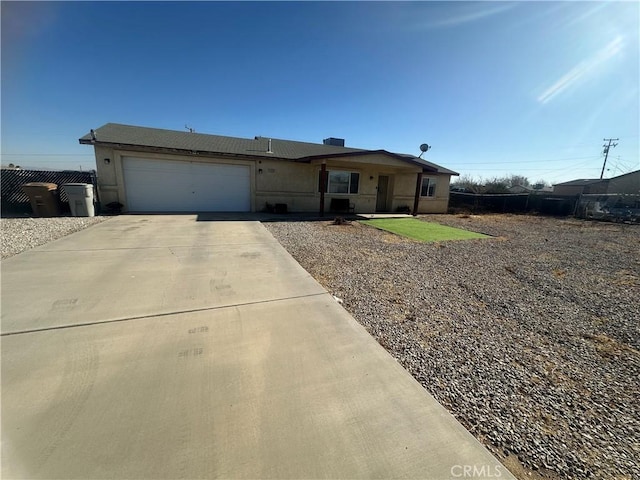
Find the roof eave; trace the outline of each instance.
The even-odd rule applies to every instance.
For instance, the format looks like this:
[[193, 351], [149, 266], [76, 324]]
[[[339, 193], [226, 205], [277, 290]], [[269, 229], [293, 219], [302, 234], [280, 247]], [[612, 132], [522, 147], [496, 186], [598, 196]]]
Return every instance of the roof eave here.
[[421, 161], [417, 161], [408, 157], [384, 150], [361, 150], [363, 151], [318, 155], [308, 156], [295, 159], [296, 162], [309, 163], [314, 160], [319, 160], [343, 157], [357, 156], [361, 156], [373, 154], [384, 154], [410, 164], [422, 167], [424, 173], [433, 173], [446, 174], [454, 176], [460, 176], [458, 172], [453, 171], [437, 166], [425, 165], [425, 163]]
[[446, 169], [443, 168], [442, 170], [438, 170], [438, 173], [445, 174], [453, 176], [460, 176], [460, 173]]
[[408, 161], [423, 168], [423, 173], [434, 173], [445, 174], [455, 176], [459, 176], [459, 173], [434, 164], [435, 165], [426, 165], [421, 161], [417, 161], [410, 159], [405, 159]]
[[262, 156], [254, 154], [246, 154], [212, 151], [194, 150], [153, 146], [117, 143], [111, 142], [106, 142], [96, 141], [82, 138], [78, 140], [80, 144], [98, 146], [103, 146], [116, 149], [126, 150], [168, 153], [176, 154], [177, 153], [192, 156], [221, 156], [233, 158], [252, 159], [273, 159], [289, 161], [296, 160], [275, 155]]
[[302, 157], [296, 158], [294, 161], [304, 163], [309, 163], [314, 160], [319, 160], [335, 158], [344, 157], [360, 156], [370, 154], [375, 152], [364, 150], [360, 151], [354, 151], [325, 154], [313, 155]]

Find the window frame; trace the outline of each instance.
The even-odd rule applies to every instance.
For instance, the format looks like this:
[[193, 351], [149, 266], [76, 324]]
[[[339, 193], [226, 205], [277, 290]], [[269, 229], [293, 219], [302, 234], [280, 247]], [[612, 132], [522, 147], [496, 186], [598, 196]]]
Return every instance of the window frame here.
[[[359, 195], [360, 186], [360, 172], [349, 170], [331, 170], [327, 169], [326, 171], [327, 177], [325, 187], [325, 193], [333, 195]], [[340, 173], [349, 175], [349, 179], [347, 183], [348, 192], [333, 192], [330, 190], [332, 182], [331, 181], [331, 173]], [[318, 190], [320, 193], [321, 189], [322, 180], [321, 178], [322, 170], [319, 170], [318, 179]], [[357, 180], [355, 184], [356, 188], [355, 192], [352, 191], [352, 187], [354, 184], [354, 175], [357, 175]]]
[[[422, 181], [420, 193], [420, 198], [436, 198], [437, 178], [425, 176], [423, 176]], [[426, 195], [422, 193], [425, 192], [425, 180], [429, 181], [428, 182], [426, 188]], [[431, 194], [428, 193], [431, 192]]]

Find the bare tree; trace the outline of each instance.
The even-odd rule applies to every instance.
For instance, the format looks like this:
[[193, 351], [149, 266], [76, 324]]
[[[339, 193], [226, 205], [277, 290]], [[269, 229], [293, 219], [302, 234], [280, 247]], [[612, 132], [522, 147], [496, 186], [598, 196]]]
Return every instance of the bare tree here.
[[520, 175], [515, 175], [513, 174], [508, 177], [505, 177], [506, 182], [509, 187], [519, 186], [526, 187], [530, 187], [531, 185], [527, 177]]
[[[452, 190], [464, 191], [472, 193], [510, 193], [509, 187], [520, 186], [528, 188], [535, 188], [531, 183], [526, 176], [513, 174], [500, 177], [496, 177], [485, 179], [480, 178], [478, 179], [468, 174], [464, 174], [459, 177], [451, 184]], [[538, 189], [544, 188], [550, 184], [543, 180], [536, 181], [536, 186], [541, 185]]]
[[465, 191], [473, 193], [480, 193], [481, 188], [482, 186], [481, 182], [476, 180], [473, 176], [467, 174], [463, 174], [456, 179], [452, 184], [453, 189]]

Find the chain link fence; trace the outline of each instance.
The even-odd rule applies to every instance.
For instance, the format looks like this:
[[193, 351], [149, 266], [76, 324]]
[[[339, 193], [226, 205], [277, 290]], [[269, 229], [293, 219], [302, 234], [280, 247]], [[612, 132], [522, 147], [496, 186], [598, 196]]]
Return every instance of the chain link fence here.
[[28, 196], [22, 191], [22, 185], [32, 182], [41, 182], [54, 183], [58, 185], [59, 197], [61, 204], [62, 211], [66, 213], [70, 211], [68, 199], [64, 190], [59, 187], [66, 183], [82, 183], [91, 184], [97, 187], [97, 180], [95, 171], [84, 172], [68, 170], [61, 171], [32, 170], [3, 168], [0, 173], [1, 187], [1, 211], [3, 215], [14, 214], [31, 213], [31, 208]]
[[479, 194], [450, 191], [449, 207], [451, 211], [468, 211], [475, 213], [493, 212], [498, 213], [538, 213], [546, 215], [559, 216], [573, 215], [578, 197], [574, 195], [566, 196], [543, 193], [501, 194]]
[[575, 216], [580, 218], [601, 220], [617, 222], [636, 223], [640, 223], [640, 195], [622, 194], [584, 194], [580, 196], [576, 207]]
[[622, 194], [594, 194], [572, 195], [557, 195], [541, 192], [518, 194], [479, 194], [456, 192], [450, 192], [449, 210], [454, 213], [460, 212], [483, 213], [533, 213], [554, 216], [574, 216], [579, 218], [619, 222], [640, 223], [640, 195]]

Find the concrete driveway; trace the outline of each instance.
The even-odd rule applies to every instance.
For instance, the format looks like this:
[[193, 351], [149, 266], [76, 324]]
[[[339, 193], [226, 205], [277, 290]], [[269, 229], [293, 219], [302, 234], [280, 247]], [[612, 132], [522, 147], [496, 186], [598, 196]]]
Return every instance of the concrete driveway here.
[[483, 478], [511, 478], [509, 473], [420, 386], [307, 272], [299, 266], [258, 221], [197, 221], [197, 215], [121, 216], [2, 262], [2, 478]]

